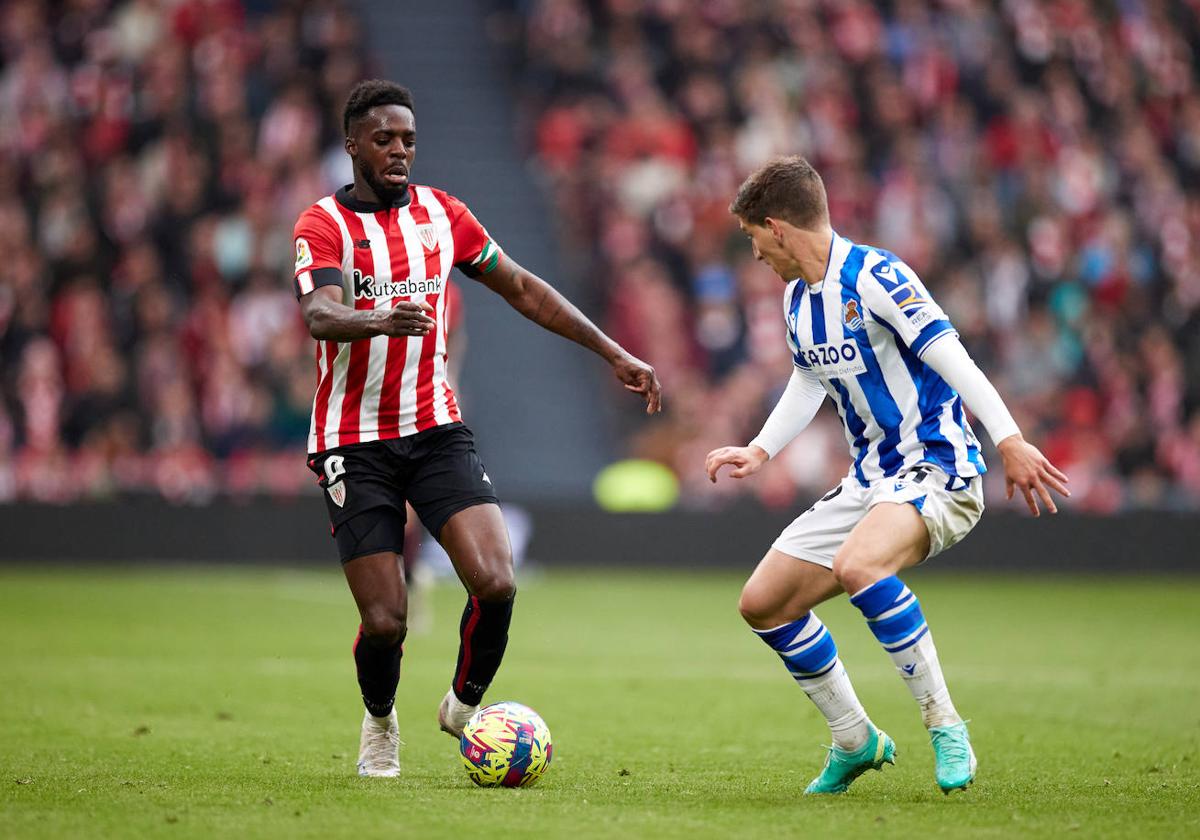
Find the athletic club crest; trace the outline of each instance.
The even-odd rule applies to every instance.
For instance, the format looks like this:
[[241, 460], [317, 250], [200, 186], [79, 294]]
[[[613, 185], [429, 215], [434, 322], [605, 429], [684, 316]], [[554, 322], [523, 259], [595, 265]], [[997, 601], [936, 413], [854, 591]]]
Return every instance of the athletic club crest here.
[[434, 225], [430, 224], [417, 225], [417, 232], [421, 242], [426, 250], [433, 250], [437, 243], [437, 235]]
[[843, 302], [843, 321], [846, 327], [853, 331], [861, 330], [864, 326], [864, 322], [858, 310], [858, 302], [853, 300]]
[[327, 491], [332, 501], [340, 508], [344, 507], [346, 496], [346, 487], [344, 482], [339, 481], [327, 487]]

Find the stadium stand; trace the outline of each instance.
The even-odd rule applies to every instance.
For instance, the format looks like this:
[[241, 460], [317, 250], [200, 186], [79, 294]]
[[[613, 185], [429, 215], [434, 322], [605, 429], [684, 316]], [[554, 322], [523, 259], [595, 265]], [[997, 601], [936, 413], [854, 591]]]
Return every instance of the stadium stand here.
[[[835, 228], [850, 238], [895, 250], [925, 278], [972, 352], [1009, 400], [1021, 425], [1071, 477], [1076, 509], [1191, 508], [1200, 497], [1200, 105], [1194, 45], [1200, 44], [1200, 13], [1193, 2], [1086, 3], [1069, 0], [960, 3], [825, 1], [535, 0], [497, 4], [497, 39], [515, 56], [530, 145], [570, 228], [572, 246], [589, 252], [596, 282], [607, 292], [608, 328], [634, 352], [653, 361], [668, 387], [669, 421], [633, 433], [629, 453], [671, 464], [693, 501], [714, 496], [699, 466], [709, 448], [751, 439], [788, 376], [778, 280], [754, 261], [725, 209], [742, 177], [774, 154], [803, 153], [825, 175]], [[726, 493], [755, 493], [771, 505], [792, 504], [832, 485], [845, 470], [845, 443], [830, 411], [783, 454], [784, 465], [745, 485], [723, 482]], [[989, 501], [1003, 502], [1003, 478], [994, 470], [987, 486]]]
[[341, 146], [340, 111], [346, 89], [369, 72], [360, 53], [361, 22], [349, 4], [335, 0], [284, 4], [213, 0], [46, 3], [22, 0], [8, 4], [0, 28], [0, 184], [0, 241], [7, 256], [0, 277], [0, 354], [4, 360], [0, 417], [0, 497], [62, 502], [150, 491], [178, 501], [202, 501], [219, 492], [292, 494], [311, 482], [296, 454], [307, 433], [312, 384], [310, 343], [287, 285], [293, 220], [314, 198], [351, 179]]
[[[844, 441], [829, 412], [754, 483], [702, 484], [703, 455], [712, 446], [749, 440], [788, 373], [777, 278], [752, 261], [725, 208], [743, 175], [773, 154], [804, 152], [827, 178], [835, 226], [849, 237], [895, 249], [922, 274], [1027, 431], [1072, 476], [1076, 509], [1188, 508], [1200, 501], [1200, 100], [1194, 45], [1200, 43], [1200, 11], [1185, 2], [817, 2], [813, 0], [677, 0], [494, 0], [489, 30], [512, 61], [525, 140], [565, 223], [563, 237], [606, 300], [607, 328], [631, 350], [656, 364], [669, 394], [664, 422], [628, 424], [628, 454], [662, 460], [680, 475], [687, 504], [709, 504], [720, 494], [750, 493], [772, 506], [790, 505], [827, 488], [845, 470]], [[150, 491], [176, 501], [203, 501], [217, 494], [294, 494], [311, 482], [296, 454], [307, 428], [312, 376], [309, 343], [286, 283], [291, 224], [301, 207], [349, 179], [339, 131], [341, 97], [354, 80], [373, 73], [356, 46], [364, 28], [351, 4], [337, 0], [277, 4], [253, 0], [98, 0], [58, 4], [13, 0], [0, 23], [0, 212], [0, 497], [62, 502]], [[1003, 499], [994, 475], [988, 499]]]

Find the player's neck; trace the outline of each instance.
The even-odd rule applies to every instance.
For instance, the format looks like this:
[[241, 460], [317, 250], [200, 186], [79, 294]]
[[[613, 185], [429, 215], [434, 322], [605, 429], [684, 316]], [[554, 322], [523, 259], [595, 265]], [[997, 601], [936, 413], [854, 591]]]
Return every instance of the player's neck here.
[[362, 206], [382, 209], [403, 206], [409, 202], [409, 189], [407, 185], [397, 190], [381, 195], [371, 188], [367, 183], [356, 178], [354, 182], [344, 192], [345, 197]]
[[808, 285], [815, 286], [823, 282], [828, 269], [834, 233], [831, 228], [815, 231], [796, 231], [796, 236], [792, 249], [798, 269], [797, 275]]

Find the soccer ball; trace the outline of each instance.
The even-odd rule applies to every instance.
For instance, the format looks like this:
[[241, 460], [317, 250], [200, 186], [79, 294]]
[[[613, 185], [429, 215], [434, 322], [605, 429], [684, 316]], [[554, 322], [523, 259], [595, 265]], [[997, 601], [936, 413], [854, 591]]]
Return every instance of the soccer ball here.
[[553, 751], [550, 732], [541, 717], [531, 709], [516, 702], [501, 702], [479, 709], [464, 726], [460, 744], [460, 752], [469, 776], [477, 785], [485, 787], [515, 787], [531, 785], [543, 776], [551, 762]]

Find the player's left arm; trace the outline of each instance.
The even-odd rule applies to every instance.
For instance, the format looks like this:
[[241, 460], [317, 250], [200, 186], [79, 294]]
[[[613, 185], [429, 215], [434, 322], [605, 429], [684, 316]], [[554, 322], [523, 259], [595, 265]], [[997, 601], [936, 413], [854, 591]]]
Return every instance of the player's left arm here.
[[500, 253], [490, 269], [480, 273], [476, 279], [505, 299], [516, 311], [541, 326], [595, 352], [608, 362], [625, 388], [644, 397], [649, 415], [661, 409], [661, 386], [652, 367], [629, 353], [588, 319], [583, 313], [547, 282], [522, 267], [506, 254]]
[[1000, 396], [963, 347], [953, 326], [942, 309], [938, 306], [915, 273], [902, 261], [878, 255], [865, 265], [857, 279], [857, 287], [872, 317], [884, 324], [921, 360], [927, 364], [958, 392], [966, 404], [984, 425], [1002, 458], [1006, 475], [1007, 495], [1011, 499], [1015, 488], [1020, 488], [1033, 515], [1039, 516], [1038, 497], [1052, 514], [1058, 512], [1047, 487], [1069, 498], [1066, 475], [1059, 470], [1035, 447], [1024, 439]]
[[1011, 499], [1015, 488], [1020, 488], [1034, 517], [1040, 515], [1037, 497], [1052, 514], [1058, 512], [1048, 489], [1053, 489], [1064, 497], [1069, 497], [1068, 477], [1056, 467], [1034, 446], [1025, 440], [998, 392], [971, 358], [956, 334], [949, 333], [930, 343], [923, 354], [923, 361], [957, 391], [965, 403], [983, 424], [1001, 456], [1006, 476], [1006, 495]]

